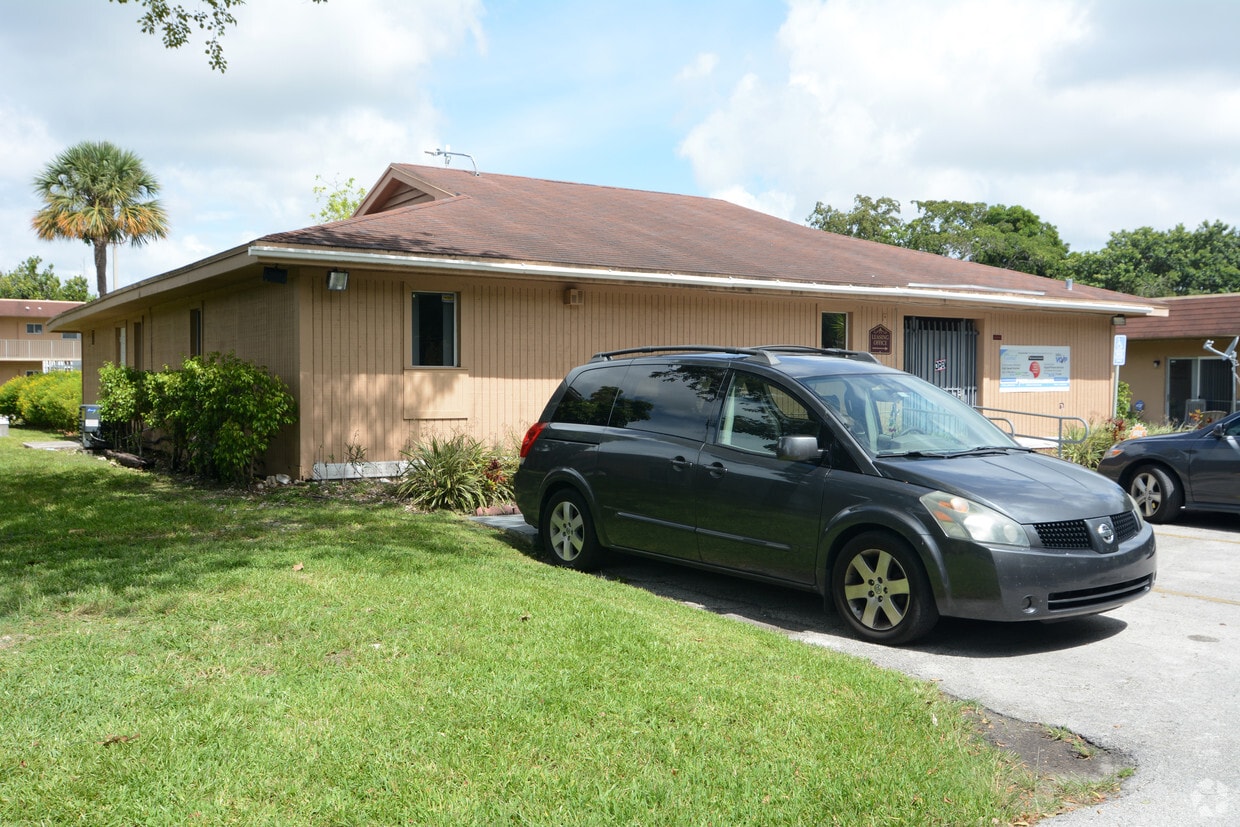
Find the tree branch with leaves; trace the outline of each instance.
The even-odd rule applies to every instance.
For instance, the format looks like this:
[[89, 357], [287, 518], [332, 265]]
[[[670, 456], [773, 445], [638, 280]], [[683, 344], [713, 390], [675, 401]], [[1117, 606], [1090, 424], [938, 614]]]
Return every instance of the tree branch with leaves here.
[[[220, 41], [230, 27], [238, 24], [232, 9], [244, 5], [245, 0], [201, 0], [187, 8], [186, 4], [164, 0], [108, 0], [121, 5], [133, 2], [146, 10], [138, 20], [142, 33], [160, 36], [165, 47], [171, 49], [177, 49], [189, 42], [195, 27], [207, 34], [204, 52], [207, 56], [210, 68], [223, 73], [228, 68]], [[311, 0], [317, 4], [327, 0]]]

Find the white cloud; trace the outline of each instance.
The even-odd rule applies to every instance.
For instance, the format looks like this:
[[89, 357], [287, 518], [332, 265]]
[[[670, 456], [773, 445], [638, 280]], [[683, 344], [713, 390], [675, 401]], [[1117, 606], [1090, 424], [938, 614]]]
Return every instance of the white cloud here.
[[707, 78], [711, 76], [719, 64], [719, 55], [712, 53], [704, 52], [697, 55], [692, 62], [685, 66], [678, 76], [678, 80], [685, 81], [693, 81]]
[[[170, 214], [172, 237], [135, 250], [121, 250], [121, 283], [148, 277], [270, 232], [308, 225], [316, 208], [313, 192], [316, 174], [329, 179], [354, 177], [367, 188], [390, 162], [423, 160], [422, 150], [435, 146], [443, 116], [429, 92], [428, 75], [435, 62], [482, 41], [480, 0], [412, 4], [398, 0], [356, 0], [313, 5], [302, 0], [265, 0], [238, 8], [238, 24], [221, 39], [229, 67], [224, 75], [208, 69], [200, 38], [173, 52], [137, 29], [129, 8], [92, 0], [64, 0], [64, 8], [32, 3], [12, 15], [0, 37], [0, 73], [29, 81], [9, 88], [0, 102], [0, 216], [23, 216], [25, 220], [0, 226], [0, 270], [6, 270], [33, 253], [55, 263], [62, 278], [82, 271], [81, 245], [40, 243], [28, 228], [29, 216], [38, 207], [29, 182], [61, 149], [82, 140], [108, 140], [137, 152], [162, 185], [160, 196]], [[59, 59], [40, 60], [54, 32]]]
[[[1188, 73], [1168, 71], [1152, 76], [1137, 59], [1100, 73], [1088, 57], [1094, 50], [1123, 51], [1111, 40], [1120, 32], [1134, 38], [1145, 29], [1116, 27], [1101, 15], [1120, 12], [1109, 5], [1064, 0], [944, 0], [932, 4], [895, 0], [793, 0], [780, 33], [781, 64], [739, 80], [728, 99], [689, 131], [679, 148], [704, 190], [746, 203], [761, 202], [787, 219], [803, 221], [817, 200], [848, 207], [856, 194], [896, 197], [911, 214], [913, 199], [958, 199], [1025, 205], [1056, 225], [1077, 250], [1101, 246], [1111, 231], [1147, 224], [1166, 226], [1199, 220], [1200, 211], [1235, 221], [1240, 201], [1211, 187], [1219, 175], [1236, 177], [1235, 147], [1240, 140], [1240, 73], [1229, 56]], [[1173, 26], [1175, 10], [1140, 7], [1147, 26]], [[1176, 219], [1192, 204], [1192, 217]]]

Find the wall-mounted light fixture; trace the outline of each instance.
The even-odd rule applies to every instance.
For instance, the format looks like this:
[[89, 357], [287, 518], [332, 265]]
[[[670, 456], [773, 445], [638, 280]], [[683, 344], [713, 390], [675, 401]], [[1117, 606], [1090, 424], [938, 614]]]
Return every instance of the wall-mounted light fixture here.
[[1154, 368], [1159, 368], [1161, 365], [1161, 360], [1157, 359], [1155, 359], [1154, 361], [1153, 359], [1153, 364]]
[[1116, 315], [1111, 318], [1111, 322], [1112, 326], [1126, 326], [1126, 317], [1123, 315]]
[[349, 275], [348, 271], [333, 269], [327, 273], [326, 282], [326, 286], [329, 291], [343, 291], [347, 289]]
[[570, 306], [578, 306], [582, 305], [584, 299], [582, 290], [578, 288], [566, 288], [564, 292], [564, 304]]

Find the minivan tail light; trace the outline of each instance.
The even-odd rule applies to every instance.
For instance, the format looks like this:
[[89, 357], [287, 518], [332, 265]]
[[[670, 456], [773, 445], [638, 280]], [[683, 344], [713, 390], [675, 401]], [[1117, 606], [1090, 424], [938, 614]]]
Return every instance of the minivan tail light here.
[[549, 423], [545, 422], [538, 422], [531, 426], [527, 431], [523, 439], [520, 450], [519, 457], [522, 459], [526, 458], [533, 445], [539, 436]]

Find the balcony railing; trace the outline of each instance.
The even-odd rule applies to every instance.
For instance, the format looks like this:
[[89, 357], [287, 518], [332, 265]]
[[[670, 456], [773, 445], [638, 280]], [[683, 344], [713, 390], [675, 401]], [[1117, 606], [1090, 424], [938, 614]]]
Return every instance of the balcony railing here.
[[61, 360], [68, 361], [81, 360], [81, 339], [34, 340], [14, 339], [0, 339], [0, 360], [9, 361]]

